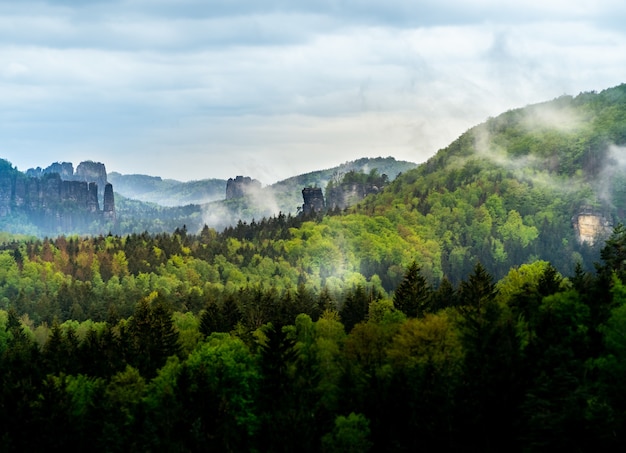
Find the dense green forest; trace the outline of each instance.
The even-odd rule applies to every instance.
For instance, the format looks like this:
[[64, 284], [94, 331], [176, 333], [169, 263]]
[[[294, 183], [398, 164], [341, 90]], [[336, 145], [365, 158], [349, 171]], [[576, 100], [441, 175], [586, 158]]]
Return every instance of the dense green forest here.
[[[240, 222], [223, 230], [196, 226], [202, 215], [179, 207], [169, 232], [151, 233], [147, 212], [145, 233], [60, 236], [39, 239], [2, 234], [0, 252], [0, 441], [8, 452], [56, 447], [100, 451], [197, 451], [414, 451], [425, 445], [453, 451], [617, 450], [626, 447], [626, 394], [624, 389], [626, 273], [625, 174], [620, 164], [626, 141], [626, 84], [600, 93], [586, 93], [508, 112], [471, 129], [420, 167], [403, 173], [381, 191], [347, 209], [307, 216], [278, 215]], [[582, 212], [604, 225], [593, 236], [582, 241], [576, 218]], [[348, 178], [376, 177], [354, 172]]]
[[46, 448], [100, 451], [407, 451], [434, 444], [447, 451], [578, 451], [617, 450], [626, 447], [626, 392], [624, 388], [626, 279], [626, 228], [618, 226], [603, 248], [595, 273], [577, 270], [566, 279], [549, 262], [539, 261], [513, 268], [497, 283], [479, 262], [456, 287], [445, 278], [437, 288], [428, 283], [416, 261], [407, 266], [392, 297], [387, 297], [370, 284], [358, 283], [341, 291], [311, 289], [303, 275], [296, 287], [288, 284], [274, 264], [275, 278], [262, 283], [247, 278], [235, 267], [214, 269], [196, 255], [216, 237], [191, 237], [182, 231], [169, 235], [25, 242], [2, 253], [3, 308], [0, 312], [0, 435], [4, 451], [39, 451]]

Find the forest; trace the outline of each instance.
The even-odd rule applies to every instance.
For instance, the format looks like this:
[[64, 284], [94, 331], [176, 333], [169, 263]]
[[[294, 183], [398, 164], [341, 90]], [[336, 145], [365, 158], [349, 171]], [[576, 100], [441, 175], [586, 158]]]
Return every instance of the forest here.
[[[600, 93], [584, 93], [505, 113], [471, 129], [418, 168], [404, 172], [381, 191], [348, 208], [309, 216], [284, 214], [238, 223], [222, 230], [185, 224], [184, 207], [170, 232], [149, 232], [149, 218], [143, 233], [33, 237], [0, 233], [0, 442], [6, 452], [63, 448], [96, 451], [412, 451], [434, 444], [447, 451], [582, 451], [626, 448], [626, 366], [626, 228], [624, 224], [626, 175], [619, 164], [626, 142], [626, 84]], [[580, 212], [592, 213], [608, 227], [582, 241], [573, 221]], [[202, 218], [194, 209], [194, 223]]]
[[[619, 225], [604, 245], [594, 273], [577, 266], [573, 275], [563, 276], [548, 262], [538, 261], [513, 268], [497, 282], [478, 261], [468, 277], [455, 286], [445, 278], [434, 288], [423, 275], [417, 262], [410, 263], [390, 297], [374, 285], [361, 282], [337, 291], [325, 286], [318, 292], [301, 275], [295, 285], [267, 285], [251, 280], [236, 287], [237, 273], [222, 261], [216, 270], [193, 254], [217, 238], [191, 236], [182, 231], [168, 235], [25, 242], [1, 252], [4, 309], [0, 310], [0, 434], [4, 451], [38, 451], [45, 448], [102, 451], [413, 451], [427, 443], [451, 451], [617, 450], [626, 447], [626, 393], [623, 384], [626, 345], [623, 334], [626, 324], [626, 228]], [[280, 268], [274, 268], [275, 281], [284, 281]]]

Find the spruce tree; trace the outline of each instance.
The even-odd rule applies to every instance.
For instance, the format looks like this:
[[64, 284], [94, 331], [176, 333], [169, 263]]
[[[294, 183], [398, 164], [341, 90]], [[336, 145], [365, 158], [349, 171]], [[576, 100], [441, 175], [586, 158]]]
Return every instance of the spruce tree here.
[[393, 297], [394, 306], [406, 315], [410, 317], [421, 317], [427, 312], [432, 311], [432, 291], [426, 279], [422, 276], [420, 266], [414, 260], [407, 270], [402, 281], [396, 290]]

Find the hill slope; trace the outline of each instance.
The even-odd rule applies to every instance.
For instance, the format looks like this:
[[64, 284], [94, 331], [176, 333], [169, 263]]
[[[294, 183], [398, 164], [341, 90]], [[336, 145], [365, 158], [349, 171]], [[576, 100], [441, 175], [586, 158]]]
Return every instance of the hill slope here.
[[386, 174], [392, 180], [402, 173], [415, 168], [417, 164], [405, 161], [399, 161], [391, 157], [381, 158], [364, 158], [344, 163], [336, 167], [312, 172], [292, 177], [254, 191], [250, 191], [245, 198], [217, 201], [203, 206], [204, 218], [204, 223], [219, 230], [235, 224], [240, 220], [247, 222], [253, 220], [277, 215], [281, 212], [296, 215], [303, 203], [302, 189], [306, 187], [316, 187], [323, 188], [327, 186], [328, 182], [350, 172], [360, 172], [367, 173], [375, 169], [379, 174]]
[[[626, 84], [598, 93], [583, 93], [575, 97], [565, 96], [552, 101], [507, 112], [469, 130], [419, 168], [402, 175], [379, 196], [369, 198], [353, 210], [355, 216], [364, 215], [384, 218], [406, 232], [399, 235], [405, 240], [417, 234], [421, 243], [433, 243], [430, 252], [415, 249], [415, 256], [423, 260], [434, 274], [456, 276], [467, 275], [477, 259], [483, 262], [494, 275], [501, 276], [513, 265], [540, 258], [549, 260], [565, 272], [572, 271], [576, 261], [590, 266], [597, 257], [597, 249], [613, 225], [624, 220], [626, 205], [626, 175], [623, 164], [626, 151]], [[580, 238], [578, 220], [582, 213], [598, 220], [597, 237]]]

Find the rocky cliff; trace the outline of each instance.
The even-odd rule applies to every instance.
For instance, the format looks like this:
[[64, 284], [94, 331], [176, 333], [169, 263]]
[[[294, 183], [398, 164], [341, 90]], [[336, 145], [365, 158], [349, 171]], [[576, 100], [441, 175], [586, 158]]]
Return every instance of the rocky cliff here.
[[329, 209], [344, 209], [359, 202], [368, 195], [377, 193], [381, 190], [377, 186], [369, 184], [357, 183], [351, 183], [333, 187], [327, 190], [327, 202]]
[[69, 162], [57, 162], [52, 164], [48, 167], [43, 169], [39, 167], [28, 169], [26, 172], [26, 176], [36, 178], [40, 178], [46, 174], [56, 173], [60, 175], [61, 179], [66, 180], [72, 180], [74, 175], [74, 171], [73, 164]]
[[315, 188], [307, 187], [302, 190], [302, 192], [304, 203], [302, 207], [302, 213], [306, 215], [314, 213], [324, 212], [325, 208], [325, 203], [323, 195], [321, 188]]
[[[72, 163], [56, 163], [45, 169], [37, 168], [21, 173], [4, 160], [0, 166], [0, 217], [14, 216], [27, 219], [45, 233], [56, 233], [84, 231], [94, 224], [115, 221], [115, 206], [112, 186], [106, 182], [106, 171], [103, 164], [89, 162], [80, 164], [75, 175]], [[99, 186], [104, 189], [102, 195], [99, 195]], [[102, 200], [104, 209], [100, 211], [100, 200]]]
[[326, 204], [329, 210], [340, 209], [342, 210], [357, 203], [369, 195], [379, 193], [389, 182], [387, 175], [373, 171], [368, 174], [367, 173], [351, 171], [343, 175], [337, 175], [334, 179], [330, 181], [326, 188]]
[[253, 179], [249, 177], [240, 176], [236, 176], [236, 179], [230, 178], [228, 179], [226, 187], [226, 200], [232, 199], [241, 198], [250, 193], [257, 190], [261, 189], [261, 183], [257, 180]]
[[596, 210], [589, 208], [583, 208], [579, 213], [572, 218], [572, 221], [579, 243], [586, 243], [592, 247], [597, 241], [607, 240], [613, 230], [613, 224], [604, 214]]

